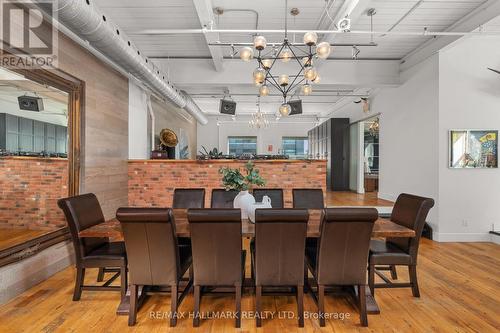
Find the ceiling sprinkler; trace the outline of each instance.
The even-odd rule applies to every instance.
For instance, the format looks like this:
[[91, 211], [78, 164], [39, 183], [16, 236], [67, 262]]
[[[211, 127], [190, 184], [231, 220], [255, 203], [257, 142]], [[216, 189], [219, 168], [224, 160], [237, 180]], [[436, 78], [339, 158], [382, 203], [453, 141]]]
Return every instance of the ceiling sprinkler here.
[[350, 18], [346, 17], [339, 21], [337, 25], [339, 30], [343, 32], [350, 32], [351, 26], [351, 22]]

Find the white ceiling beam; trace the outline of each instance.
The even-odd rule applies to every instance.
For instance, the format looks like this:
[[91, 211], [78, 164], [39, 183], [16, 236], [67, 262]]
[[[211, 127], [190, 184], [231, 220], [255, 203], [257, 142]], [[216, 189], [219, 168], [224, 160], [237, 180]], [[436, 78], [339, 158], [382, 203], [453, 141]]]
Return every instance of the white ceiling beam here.
[[[482, 4], [478, 7], [446, 29], [446, 32], [471, 32], [492, 19], [500, 15], [500, 0], [489, 0]], [[404, 57], [401, 62], [401, 72], [423, 61], [450, 44], [462, 37], [463, 36], [436, 36], [421, 45]]]
[[[317, 86], [320, 90], [323, 85], [342, 85], [348, 87], [392, 87], [400, 85], [399, 72], [399, 60], [330, 60], [324, 63], [319, 73], [321, 77], [321, 82]], [[227, 59], [224, 64], [225, 70], [221, 72], [214, 72], [208, 65], [211, 59], [168, 59], [171, 80], [177, 84], [184, 87], [195, 86], [215, 86], [220, 87], [236, 85], [237, 86], [253, 86], [252, 72], [255, 68], [255, 63], [251, 62], [244, 62], [239, 59]], [[279, 64], [278, 73], [283, 72], [290, 72], [294, 69], [293, 64], [288, 63], [286, 64]], [[168, 60], [158, 59], [156, 61], [159, 65]]]
[[[194, 5], [202, 27], [207, 29], [216, 28], [215, 23], [215, 19], [211, 0], [193, 0]], [[213, 46], [208, 45], [219, 41], [219, 33], [206, 30], [204, 33], [205, 39], [211, 55], [212, 59], [213, 65], [216, 71], [222, 71], [223, 67], [223, 51], [221, 47]]]

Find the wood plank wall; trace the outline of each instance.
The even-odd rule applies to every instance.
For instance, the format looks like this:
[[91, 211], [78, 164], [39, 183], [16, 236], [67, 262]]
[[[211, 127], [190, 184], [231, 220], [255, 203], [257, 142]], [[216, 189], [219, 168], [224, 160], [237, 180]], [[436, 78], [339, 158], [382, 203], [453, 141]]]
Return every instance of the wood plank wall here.
[[105, 64], [63, 34], [59, 32], [59, 69], [64, 71], [85, 82], [85, 98], [82, 147], [81, 193], [92, 192], [96, 194], [102, 206], [106, 218], [114, 218], [117, 207], [127, 205], [128, 173], [128, 79]]

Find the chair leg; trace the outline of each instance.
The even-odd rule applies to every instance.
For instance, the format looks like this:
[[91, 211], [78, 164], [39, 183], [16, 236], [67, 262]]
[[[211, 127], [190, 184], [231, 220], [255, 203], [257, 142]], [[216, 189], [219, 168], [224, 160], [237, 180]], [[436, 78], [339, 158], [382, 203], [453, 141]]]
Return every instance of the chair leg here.
[[396, 266], [394, 265], [390, 265], [390, 269], [391, 277], [393, 280], [397, 280], [397, 273]]
[[308, 269], [307, 264], [304, 264], [304, 288], [303, 288], [305, 293], [308, 293], [310, 288], [309, 283]]
[[366, 286], [364, 285], [359, 285], [358, 287], [359, 307], [360, 317], [360, 321], [362, 326], [366, 327], [368, 326], [368, 322], [366, 304]]
[[73, 297], [73, 301], [77, 301], [80, 300], [82, 289], [84, 282], [85, 272], [85, 268], [79, 267], [77, 267], [76, 277], [75, 282], [75, 287]]
[[177, 323], [177, 311], [178, 291], [178, 286], [176, 285], [171, 285], [171, 310], [170, 327], [175, 327]]
[[238, 285], [236, 287], [236, 311], [235, 326], [236, 328], [240, 328], [241, 326], [241, 304], [242, 290], [242, 286]]
[[371, 293], [374, 298], [375, 289], [374, 287], [375, 273], [375, 265], [371, 264], [369, 264], [368, 273], [368, 282]]
[[417, 276], [416, 265], [410, 265], [409, 268], [409, 274], [412, 291], [413, 296], [416, 297], [420, 297], [419, 289], [418, 284]]
[[325, 292], [325, 286], [323, 285], [318, 285], [318, 311], [319, 321], [320, 327], [324, 327], [325, 325], [324, 304]]
[[104, 273], [105, 275], [104, 269], [105, 268], [101, 267], [98, 272], [97, 278], [97, 282], [102, 282], [104, 279]]
[[196, 285], [194, 287], [194, 312], [193, 323], [193, 327], [199, 327], [200, 321], [200, 297], [201, 299], [200, 290], [200, 286]]
[[130, 304], [129, 313], [128, 326], [134, 326], [136, 322], [137, 311], [138, 295], [138, 286], [133, 284], [130, 287]]
[[125, 265], [121, 267], [120, 266], [120, 271], [121, 287], [120, 285], [121, 293], [121, 297], [122, 299], [126, 297], [126, 294], [128, 285], [127, 266]]
[[256, 286], [256, 292], [255, 290], [256, 296], [255, 300], [256, 314], [256, 327], [261, 327], [262, 325], [261, 311], [262, 295], [262, 286]]
[[297, 296], [298, 316], [298, 323], [299, 327], [304, 327], [304, 306], [303, 302], [304, 294], [304, 286], [302, 285], [298, 285], [297, 288]]

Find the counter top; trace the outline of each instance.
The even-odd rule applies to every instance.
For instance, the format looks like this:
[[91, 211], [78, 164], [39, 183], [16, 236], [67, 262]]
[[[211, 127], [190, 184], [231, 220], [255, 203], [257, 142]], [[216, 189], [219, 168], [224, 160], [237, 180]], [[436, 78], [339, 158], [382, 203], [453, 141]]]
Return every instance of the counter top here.
[[197, 160], [191, 159], [187, 160], [175, 159], [140, 159], [136, 160], [129, 160], [128, 163], [173, 163], [207, 163], [211, 164], [218, 163], [245, 163], [249, 161], [256, 163], [306, 163], [321, 162], [325, 162], [328, 160], [316, 159], [280, 159], [274, 160], [258, 159], [250, 160], [228, 159], [221, 159], [201, 160]]
[[20, 156], [13, 155], [9, 156], [0, 156], [0, 159], [4, 159], [21, 160], [28, 160], [47, 161], [63, 161], [67, 162], [68, 160], [67, 158], [53, 157], [33, 156]]

